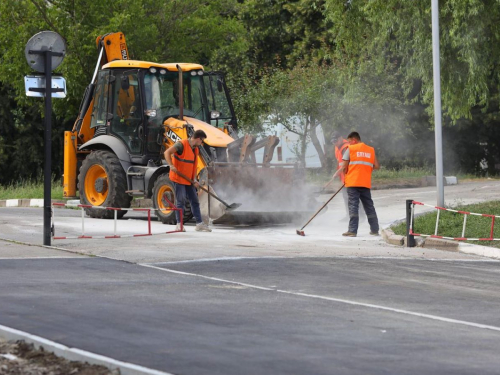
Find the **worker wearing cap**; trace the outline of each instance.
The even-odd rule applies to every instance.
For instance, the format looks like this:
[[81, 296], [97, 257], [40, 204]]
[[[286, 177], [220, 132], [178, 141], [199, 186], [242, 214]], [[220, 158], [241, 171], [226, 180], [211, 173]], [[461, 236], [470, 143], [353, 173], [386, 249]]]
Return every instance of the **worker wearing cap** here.
[[[211, 230], [202, 220], [199, 202], [196, 189], [200, 185], [195, 181], [197, 168], [197, 161], [199, 153], [199, 147], [207, 137], [205, 132], [201, 130], [196, 130], [193, 134], [191, 138], [182, 140], [176, 143], [165, 151], [164, 155], [167, 163], [170, 167], [169, 177], [172, 182], [174, 182], [175, 188], [176, 207], [182, 209], [184, 214], [184, 207], [186, 199], [190, 202], [191, 208], [196, 221], [196, 231], [202, 231], [211, 232]], [[179, 211], [175, 211], [177, 223], [176, 231], [181, 229]], [[177, 173], [180, 173], [194, 182], [193, 184]]]
[[372, 170], [381, 168], [376, 157], [374, 148], [369, 146], [362, 142], [359, 133], [355, 132], [351, 132], [348, 136], [349, 148], [344, 152], [343, 159], [343, 170], [345, 174], [345, 185], [347, 189], [349, 213], [349, 227], [347, 232], [343, 233], [343, 236], [356, 237], [359, 223], [359, 201], [361, 201], [370, 226], [370, 235], [379, 235], [379, 225], [377, 216], [371, 195], [371, 182]]

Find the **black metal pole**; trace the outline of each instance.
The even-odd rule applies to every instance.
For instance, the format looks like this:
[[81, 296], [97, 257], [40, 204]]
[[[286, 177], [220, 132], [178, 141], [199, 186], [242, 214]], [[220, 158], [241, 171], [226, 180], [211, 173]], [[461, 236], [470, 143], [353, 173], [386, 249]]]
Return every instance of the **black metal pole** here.
[[406, 231], [407, 243], [407, 247], [414, 247], [416, 246], [415, 239], [413, 235], [410, 235], [410, 222], [412, 226], [412, 233], [413, 231], [414, 224], [411, 219], [412, 217], [412, 210], [413, 200], [406, 200]]
[[51, 200], [51, 126], [52, 104], [51, 98], [52, 96], [52, 51], [45, 51], [45, 118], [44, 141], [44, 151], [45, 155], [44, 162], [44, 225], [43, 244], [47, 246], [51, 246], [51, 219], [52, 215]]

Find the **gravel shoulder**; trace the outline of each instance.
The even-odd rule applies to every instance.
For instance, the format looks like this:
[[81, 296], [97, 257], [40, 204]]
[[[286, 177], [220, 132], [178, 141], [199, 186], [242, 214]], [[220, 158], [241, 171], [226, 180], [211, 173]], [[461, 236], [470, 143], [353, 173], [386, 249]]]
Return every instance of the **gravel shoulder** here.
[[43, 350], [43, 348], [36, 349], [33, 344], [29, 344], [23, 341], [6, 341], [0, 337], [0, 375], [17, 375], [21, 374], [32, 375], [97, 375], [120, 375], [120, 370], [110, 370], [103, 366], [93, 365], [85, 362], [71, 361], [61, 358], [50, 352]]

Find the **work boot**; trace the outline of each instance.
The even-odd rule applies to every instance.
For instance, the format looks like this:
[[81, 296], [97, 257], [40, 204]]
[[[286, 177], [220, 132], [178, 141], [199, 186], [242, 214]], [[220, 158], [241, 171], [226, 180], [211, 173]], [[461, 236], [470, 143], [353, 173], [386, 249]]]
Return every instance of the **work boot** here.
[[370, 231], [370, 235], [377, 236], [379, 236], [379, 232], [377, 231]]
[[198, 231], [210, 232], [212, 231], [204, 222], [196, 224], [196, 226], [195, 230]]
[[350, 231], [343, 233], [342, 236], [351, 237], [356, 237], [357, 235], [356, 233], [352, 232], [348, 232]]
[[[179, 222], [176, 226], [176, 230], [175, 228], [176, 231], [181, 231], [181, 225]], [[182, 226], [182, 232], [186, 232], [186, 230], [184, 226]]]

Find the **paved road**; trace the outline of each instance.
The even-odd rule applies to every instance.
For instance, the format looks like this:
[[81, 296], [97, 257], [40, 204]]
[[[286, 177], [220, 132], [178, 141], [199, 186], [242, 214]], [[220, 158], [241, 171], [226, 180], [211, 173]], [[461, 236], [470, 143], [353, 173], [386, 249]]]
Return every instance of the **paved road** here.
[[[410, 249], [387, 245], [379, 238], [368, 236], [366, 223], [362, 225], [358, 238], [342, 238], [347, 223], [338, 220], [343, 216], [342, 201], [334, 201], [328, 211], [306, 228], [306, 237], [296, 236], [296, 225], [261, 227], [216, 227], [213, 233], [197, 233], [189, 225], [187, 233], [107, 240], [75, 240], [53, 241], [62, 250], [38, 246], [42, 239], [42, 210], [32, 208], [0, 208], [0, 237], [31, 244], [0, 241], [0, 324], [41, 336], [69, 346], [172, 373], [193, 374], [235, 374], [276, 373], [347, 374], [386, 373], [493, 374], [499, 372], [500, 320], [498, 313], [500, 306], [500, 262], [471, 255], [428, 249]], [[409, 198], [431, 203], [435, 198], [435, 188], [373, 192], [382, 227], [404, 217], [404, 201]], [[447, 200], [468, 203], [500, 198], [500, 181], [487, 181], [446, 187]], [[81, 228], [80, 212], [72, 210], [56, 210], [57, 234], [78, 235]], [[119, 220], [118, 230], [125, 234], [142, 232], [147, 224], [140, 215], [131, 215], [128, 220]], [[93, 234], [111, 234], [113, 221], [85, 219], [85, 230]], [[172, 229], [153, 221], [153, 234]]]
[[451, 374], [499, 374], [500, 317], [499, 261], [439, 261], [399, 259], [330, 258], [272, 259], [246, 259], [156, 264], [152, 268], [120, 261], [97, 258], [0, 260], [0, 324], [26, 331], [71, 346], [156, 369], [178, 374], [251, 374], [262, 373], [285, 374], [419, 374], [428, 373]]
[[[345, 238], [340, 235], [347, 230], [347, 223], [341, 220], [345, 214], [341, 197], [332, 200], [327, 213], [318, 216], [305, 230], [306, 237], [296, 236], [296, 229], [301, 227], [303, 223], [293, 225], [261, 227], [231, 227], [217, 226], [212, 233], [196, 233], [192, 224], [187, 227], [187, 233], [178, 233], [167, 235], [158, 235], [136, 239], [80, 240], [55, 240], [52, 245], [91, 255], [97, 255], [137, 262], [152, 262], [223, 257], [253, 257], [276, 256], [286, 257], [307, 256], [389, 256], [412, 257], [443, 257], [442, 252], [415, 248], [411, 250], [388, 246], [379, 238], [370, 237], [367, 222], [362, 223], [357, 238]], [[4, 238], [36, 244], [42, 244], [42, 209], [30, 208], [0, 208], [0, 238]], [[432, 204], [436, 197], [435, 186], [427, 188], [373, 191], [373, 195], [381, 227], [387, 227], [392, 223], [405, 217], [405, 199], [413, 199]], [[487, 200], [500, 199], [500, 181], [482, 181], [445, 187], [445, 194], [447, 203], [459, 202], [472, 203]], [[82, 226], [79, 211], [55, 209], [56, 234], [62, 236], [80, 236]], [[136, 215], [127, 214], [128, 220], [119, 220], [118, 225], [118, 234], [131, 234], [146, 233], [148, 224]], [[85, 233], [89, 235], [113, 235], [113, 220], [87, 219], [85, 221]], [[155, 221], [152, 226], [153, 233], [161, 233], [174, 228]], [[417, 213], [428, 208], [419, 206]], [[320, 200], [326, 200], [329, 196], [322, 196]]]

